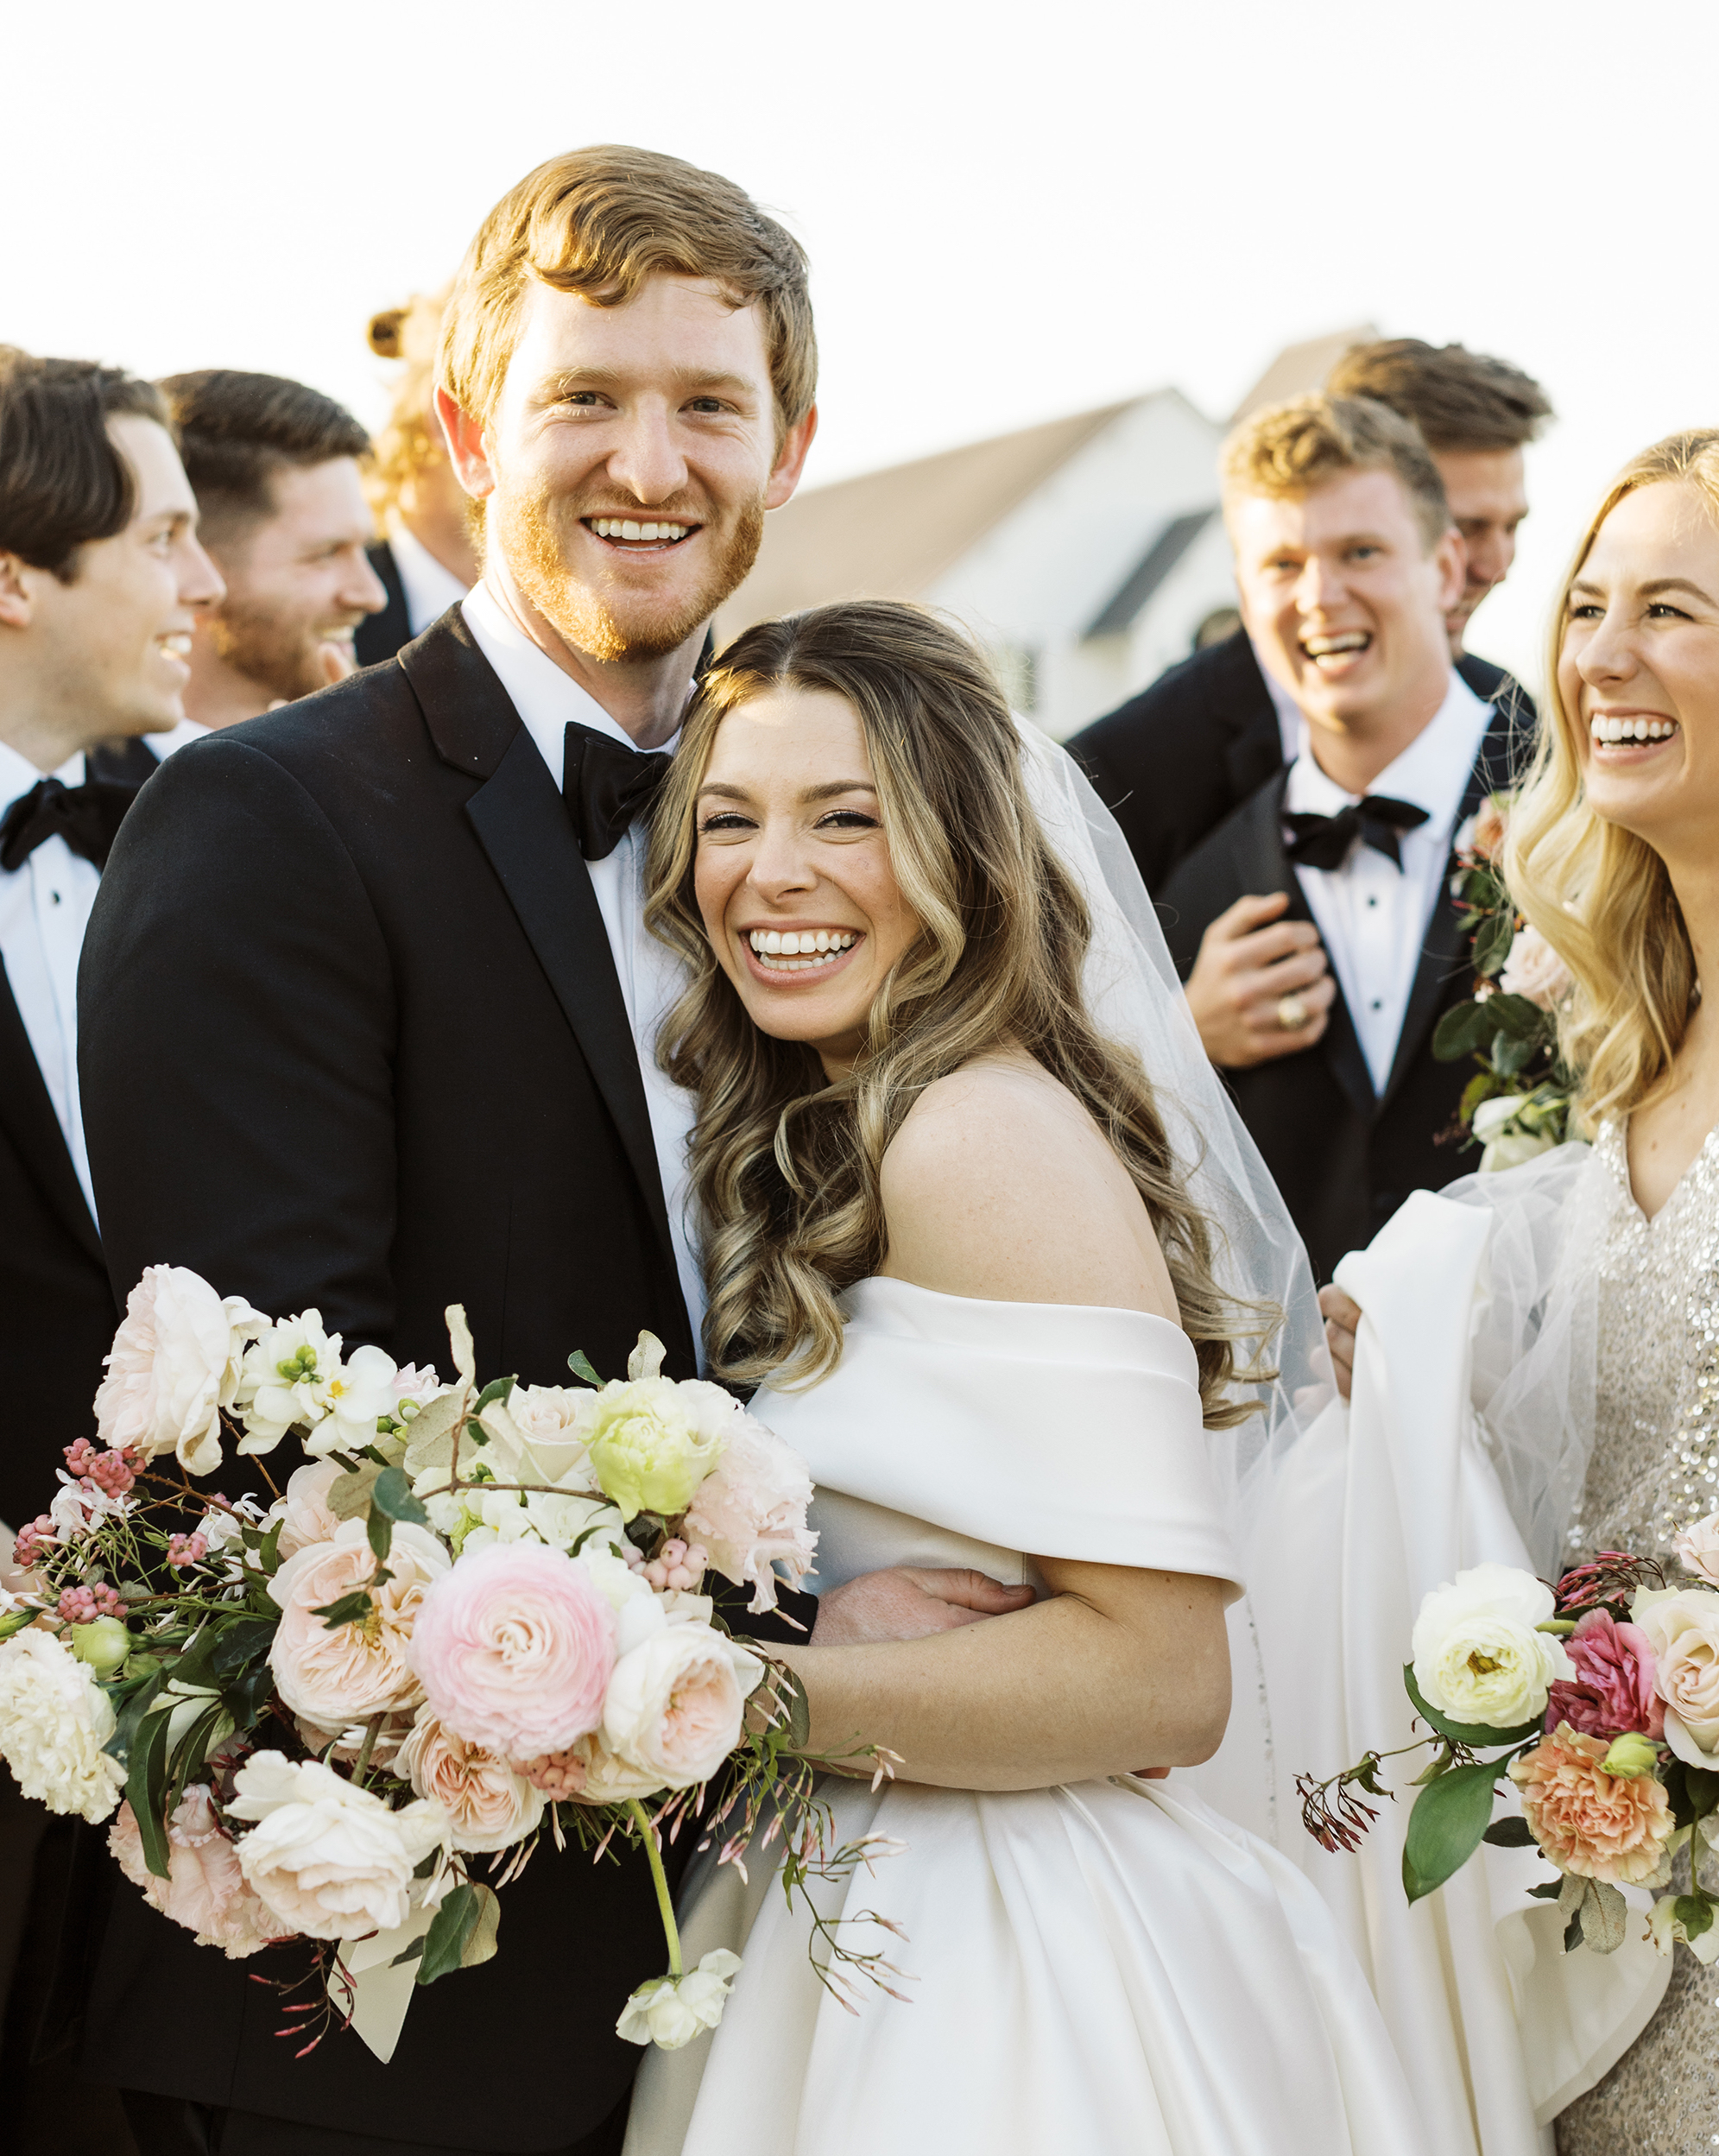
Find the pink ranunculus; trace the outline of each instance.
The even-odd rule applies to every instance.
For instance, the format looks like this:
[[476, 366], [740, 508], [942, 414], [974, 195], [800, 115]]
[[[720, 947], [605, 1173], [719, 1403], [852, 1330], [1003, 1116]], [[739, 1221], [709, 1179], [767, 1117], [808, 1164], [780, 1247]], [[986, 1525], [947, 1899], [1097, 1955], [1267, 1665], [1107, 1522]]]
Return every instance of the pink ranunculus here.
[[1523, 996], [1544, 1010], [1552, 1011], [1568, 996], [1574, 984], [1573, 977], [1564, 960], [1536, 928], [1526, 925], [1516, 931], [1497, 984], [1504, 994]]
[[105, 1362], [108, 1373], [94, 1396], [98, 1436], [103, 1446], [117, 1450], [131, 1447], [148, 1459], [172, 1451], [192, 1474], [211, 1473], [221, 1460], [220, 1409], [233, 1403], [240, 1360], [248, 1340], [269, 1321], [240, 1297], [221, 1298], [202, 1277], [183, 1268], [156, 1266], [148, 1268], [128, 1298], [127, 1311]]
[[123, 1803], [109, 1832], [109, 1848], [125, 1875], [167, 1918], [194, 1932], [199, 1944], [222, 1947], [228, 1958], [243, 1958], [279, 1940], [294, 1936], [291, 1927], [269, 1910], [244, 1880], [235, 1844], [222, 1828], [208, 1785], [199, 1783], [188, 1786], [168, 1823], [170, 1875], [165, 1879], [148, 1870], [136, 1817], [129, 1802]]
[[410, 1783], [417, 1797], [439, 1801], [446, 1815], [452, 1846], [461, 1852], [483, 1853], [505, 1849], [534, 1832], [541, 1819], [545, 1800], [541, 1785], [513, 1764], [477, 1746], [470, 1745], [443, 1727], [427, 1704], [420, 1709], [413, 1728], [397, 1755], [394, 1771]]
[[269, 1593], [282, 1611], [268, 1657], [281, 1698], [291, 1710], [321, 1728], [338, 1733], [370, 1717], [414, 1709], [423, 1695], [408, 1658], [408, 1642], [431, 1585], [449, 1572], [448, 1553], [434, 1534], [412, 1525], [395, 1527], [387, 1567], [393, 1577], [372, 1592], [370, 1620], [328, 1627], [318, 1611], [369, 1585], [377, 1568], [363, 1521], [344, 1522], [333, 1540], [307, 1546], [283, 1564], [269, 1584]]
[[287, 1483], [277, 1554], [283, 1562], [311, 1545], [332, 1541], [343, 1523], [329, 1508], [328, 1498], [334, 1482], [347, 1471], [337, 1459], [315, 1460], [296, 1469]]
[[1583, 1735], [1564, 1723], [1507, 1770], [1521, 1792], [1522, 1809], [1531, 1830], [1551, 1862], [1563, 1871], [1615, 1884], [1653, 1880], [1659, 1873], [1675, 1824], [1664, 1786], [1653, 1773], [1621, 1778], [1603, 1773], [1602, 1764], [1610, 1747], [1608, 1739]]
[[801, 1457], [771, 1431], [748, 1416], [739, 1419], [718, 1463], [696, 1491], [684, 1517], [685, 1535], [702, 1545], [715, 1569], [736, 1584], [752, 1586], [751, 1611], [761, 1611], [776, 1607], [774, 1565], [781, 1564], [795, 1586], [812, 1567], [818, 1537], [806, 1527], [806, 1514], [814, 1489]]
[[1665, 1729], [1665, 1704], [1655, 1690], [1656, 1657], [1647, 1635], [1634, 1623], [1617, 1624], [1608, 1611], [1596, 1609], [1583, 1616], [1564, 1644], [1577, 1673], [1574, 1679], [1555, 1681], [1550, 1688], [1545, 1726], [1552, 1731], [1563, 1721], [1584, 1736], [1608, 1737], [1633, 1730], [1659, 1740]]
[[425, 1598], [414, 1633], [409, 1653], [431, 1709], [449, 1731], [507, 1760], [563, 1751], [598, 1726], [615, 1656], [615, 1611], [583, 1565], [546, 1545], [521, 1541], [496, 1545], [462, 1558]]

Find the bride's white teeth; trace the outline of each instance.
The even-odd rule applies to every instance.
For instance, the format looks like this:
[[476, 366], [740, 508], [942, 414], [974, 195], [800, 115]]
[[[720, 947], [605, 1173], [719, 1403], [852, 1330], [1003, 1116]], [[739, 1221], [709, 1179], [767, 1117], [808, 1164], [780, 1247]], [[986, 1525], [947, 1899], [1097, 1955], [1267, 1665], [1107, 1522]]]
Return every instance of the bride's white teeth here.
[[1640, 717], [1624, 718], [1596, 715], [1590, 722], [1590, 739], [1597, 744], [1614, 745], [1627, 742], [1642, 743], [1668, 739], [1678, 730], [1678, 723], [1673, 720]]
[[818, 967], [853, 947], [855, 932], [818, 930], [781, 932], [756, 929], [748, 932], [748, 942], [754, 954], [774, 971], [790, 971]]

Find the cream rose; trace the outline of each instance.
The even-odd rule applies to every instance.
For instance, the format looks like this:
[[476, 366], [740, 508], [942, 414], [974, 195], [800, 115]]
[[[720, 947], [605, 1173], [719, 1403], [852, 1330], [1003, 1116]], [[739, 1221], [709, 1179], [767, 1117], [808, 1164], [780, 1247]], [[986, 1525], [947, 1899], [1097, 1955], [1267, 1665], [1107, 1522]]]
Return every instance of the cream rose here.
[[409, 1523], [395, 1526], [387, 1568], [394, 1577], [372, 1592], [371, 1620], [328, 1627], [317, 1611], [370, 1583], [377, 1568], [363, 1521], [344, 1521], [333, 1540], [305, 1546], [281, 1566], [268, 1588], [283, 1613], [269, 1653], [277, 1687], [288, 1707], [319, 1727], [337, 1731], [376, 1715], [415, 1708], [424, 1695], [407, 1658], [412, 1631], [427, 1590], [451, 1569], [447, 1552], [434, 1535]]
[[1502, 993], [1522, 996], [1545, 1010], [1552, 1011], [1567, 996], [1575, 983], [1567, 964], [1538, 930], [1528, 925], [1516, 931], [1497, 984]]
[[334, 1483], [345, 1471], [337, 1460], [313, 1461], [294, 1470], [277, 1508], [281, 1523], [277, 1552], [283, 1562], [310, 1545], [332, 1541], [344, 1523], [331, 1510], [328, 1500]]
[[546, 1803], [542, 1792], [508, 1762], [480, 1747], [469, 1745], [446, 1729], [427, 1705], [420, 1709], [413, 1728], [397, 1755], [393, 1771], [409, 1781], [418, 1797], [439, 1802], [447, 1818], [452, 1847], [459, 1851], [478, 1853], [503, 1849], [535, 1831]]
[[1672, 1546], [1683, 1565], [1713, 1585], [1719, 1586], [1719, 1514], [1711, 1515], [1676, 1534]]
[[148, 1268], [128, 1298], [127, 1313], [116, 1335], [94, 1401], [99, 1441], [104, 1448], [135, 1447], [150, 1458], [173, 1452], [190, 1474], [208, 1474], [221, 1463], [220, 1412], [234, 1404], [245, 1343], [269, 1321], [239, 1297], [220, 1298], [205, 1280], [186, 1268], [157, 1265]]
[[1687, 1763], [1710, 1771], [1719, 1769], [1719, 1594], [1703, 1587], [1637, 1594], [1632, 1609], [1633, 1621], [1646, 1635], [1656, 1658], [1655, 1689], [1665, 1704], [1665, 1738], [1673, 1753]]
[[116, 1721], [111, 1703], [89, 1669], [49, 1632], [31, 1627], [0, 1644], [0, 1751], [23, 1793], [58, 1814], [77, 1813], [93, 1824], [108, 1818], [118, 1802], [126, 1770], [102, 1749], [114, 1735]]
[[229, 1815], [258, 1822], [237, 1845], [243, 1875], [269, 1909], [295, 1932], [317, 1938], [352, 1939], [396, 1928], [408, 1919], [414, 1868], [446, 1836], [446, 1821], [440, 1804], [423, 1799], [395, 1809], [318, 1761], [291, 1762], [277, 1751], [255, 1754], [237, 1773]]
[[625, 1763], [655, 1776], [661, 1787], [683, 1789], [710, 1779], [739, 1741], [746, 1696], [762, 1672], [755, 1659], [701, 1624], [670, 1624], [620, 1657], [610, 1679], [601, 1729], [604, 1744]]
[[1414, 1679], [1428, 1704], [1457, 1723], [1505, 1729], [1521, 1725], [1545, 1715], [1551, 1683], [1576, 1676], [1559, 1640], [1535, 1628], [1553, 1615], [1554, 1597], [1544, 1583], [1516, 1568], [1489, 1563], [1464, 1571], [1424, 1598], [1411, 1638]]

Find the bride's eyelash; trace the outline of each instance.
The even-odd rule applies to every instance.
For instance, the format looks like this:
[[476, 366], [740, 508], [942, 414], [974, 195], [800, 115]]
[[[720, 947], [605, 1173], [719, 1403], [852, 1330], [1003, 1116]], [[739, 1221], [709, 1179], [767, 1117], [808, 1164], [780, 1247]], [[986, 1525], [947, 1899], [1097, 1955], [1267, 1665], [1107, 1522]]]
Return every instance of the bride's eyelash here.
[[841, 809], [831, 812], [820, 820], [819, 829], [834, 824], [839, 827], [874, 829], [879, 827], [878, 819], [863, 812], [853, 809]]
[[736, 812], [714, 812], [700, 822], [698, 828], [701, 835], [725, 830], [746, 828], [749, 820]]

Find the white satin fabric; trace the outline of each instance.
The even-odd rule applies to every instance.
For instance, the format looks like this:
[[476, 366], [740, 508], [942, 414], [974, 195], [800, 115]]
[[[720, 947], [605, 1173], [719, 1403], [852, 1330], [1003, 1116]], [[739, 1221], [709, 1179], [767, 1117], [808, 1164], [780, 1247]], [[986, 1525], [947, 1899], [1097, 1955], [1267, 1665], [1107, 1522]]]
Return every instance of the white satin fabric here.
[[[768, 1857], [752, 1861], [750, 1883], [706, 1860], [682, 1896], [688, 1957], [730, 1944], [744, 1960], [719, 2029], [679, 2052], [646, 2055], [627, 2139], [629, 2156], [856, 2156], [888, 2147], [955, 2156], [1126, 2151], [1132, 2156], [1431, 2156], [1367, 1983], [1324, 1905], [1294, 1863], [1212, 1813], [1190, 1790], [1126, 1778], [1008, 1794], [825, 1782], [843, 1837], [878, 1831], [907, 1845], [850, 1883], [817, 1890], [850, 1944], [881, 1944], [908, 1975], [909, 2005], [869, 1991], [851, 2015], [823, 1988], [807, 1960], [808, 1924], [773, 1887]], [[844, 1360], [825, 1383], [799, 1394], [760, 1394], [753, 1410], [803, 1452], [818, 1485], [818, 1587], [891, 1562], [978, 1565], [1007, 1580], [1032, 1577], [1027, 1551], [1237, 1578], [1201, 1423], [1193, 1350], [1175, 1325], [1132, 1312], [968, 1301], [878, 1279], [852, 1291]], [[875, 1908], [905, 1925], [904, 1944], [866, 1920]]]
[[[1215, 1761], [1174, 1779], [1292, 1856], [1323, 1893], [1375, 1991], [1433, 2145], [1449, 2156], [1550, 2156], [1555, 2114], [1598, 2080], [1646, 2025], [1671, 1970], [1634, 1927], [1615, 1955], [1563, 1954], [1557, 1906], [1526, 1899], [1526, 1889], [1550, 1876], [1534, 1850], [1487, 1849], [1437, 1893], [1411, 1908], [1402, 1889], [1400, 1861], [1420, 1757], [1385, 1765], [1398, 1800], [1384, 1802], [1358, 1856], [1326, 1854], [1300, 1828], [1296, 1773], [1324, 1777], [1373, 1749], [1406, 1744], [1417, 1732], [1400, 1675], [1420, 1598], [1460, 1569], [1489, 1560], [1544, 1572], [1546, 1490], [1570, 1479], [1554, 1432], [1533, 1451], [1505, 1445], [1475, 1411], [1498, 1395], [1505, 1362], [1520, 1376], [1537, 1345], [1544, 1360], [1570, 1327], [1548, 1276], [1531, 1296], [1523, 1280], [1524, 1223], [1487, 1198], [1540, 1196], [1545, 1173], [1479, 1178], [1466, 1203], [1417, 1192], [1365, 1251], [1346, 1257], [1335, 1277], [1362, 1307], [1351, 1410], [1330, 1406], [1244, 1510], [1254, 1524], [1241, 1552], [1248, 1596], [1232, 1614], [1232, 1636], [1245, 1630], [1262, 1677], [1261, 1714], [1237, 1714]], [[1501, 1357], [1494, 1337], [1507, 1318], [1520, 1338]], [[1652, 1896], [1624, 1890], [1643, 1912]]]

